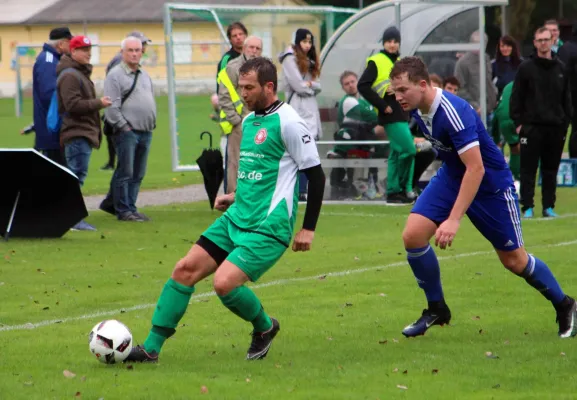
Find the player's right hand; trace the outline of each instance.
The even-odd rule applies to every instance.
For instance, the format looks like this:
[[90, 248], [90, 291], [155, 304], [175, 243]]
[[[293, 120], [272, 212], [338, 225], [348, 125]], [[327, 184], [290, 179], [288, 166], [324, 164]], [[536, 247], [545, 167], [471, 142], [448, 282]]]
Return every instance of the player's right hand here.
[[296, 252], [301, 251], [308, 251], [311, 249], [311, 245], [314, 238], [314, 231], [303, 229], [301, 229], [297, 234], [294, 239], [293, 243], [292, 250]]
[[219, 196], [215, 199], [215, 203], [214, 208], [218, 210], [223, 212], [227, 210], [234, 201], [234, 193], [233, 193], [225, 195]]

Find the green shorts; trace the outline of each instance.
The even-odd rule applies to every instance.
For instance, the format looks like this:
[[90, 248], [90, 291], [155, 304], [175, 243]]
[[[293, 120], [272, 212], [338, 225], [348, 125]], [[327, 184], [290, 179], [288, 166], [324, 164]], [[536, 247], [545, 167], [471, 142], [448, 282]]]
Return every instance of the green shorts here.
[[[229, 254], [225, 259], [232, 263], [242, 270], [252, 282], [255, 282], [277, 262], [288, 248], [275, 239], [261, 234], [242, 230], [235, 225], [225, 216], [221, 216], [201, 235]], [[215, 256], [210, 254], [218, 261]], [[210, 249], [206, 249], [210, 253]]]
[[499, 131], [505, 140], [507, 144], [511, 145], [515, 145], [519, 143], [520, 139], [519, 140], [519, 135], [517, 134], [515, 126], [513, 122], [506, 122], [504, 123], [500, 123], [499, 126]]

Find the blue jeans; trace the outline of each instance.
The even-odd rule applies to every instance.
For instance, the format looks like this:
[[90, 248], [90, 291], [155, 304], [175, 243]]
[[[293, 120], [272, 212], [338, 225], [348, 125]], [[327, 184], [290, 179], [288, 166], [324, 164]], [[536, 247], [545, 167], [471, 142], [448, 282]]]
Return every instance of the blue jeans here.
[[153, 132], [131, 131], [117, 133], [113, 137], [114, 144], [117, 154], [117, 165], [112, 179], [111, 186], [113, 193], [113, 199], [116, 212], [118, 216], [128, 213], [137, 212], [136, 203], [141, 183], [145, 175], [146, 171], [147, 161]]
[[92, 148], [88, 140], [82, 136], [71, 140], [65, 144], [65, 155], [67, 166], [79, 179], [80, 186], [82, 186], [85, 180], [87, 175], [90, 157], [92, 152]]

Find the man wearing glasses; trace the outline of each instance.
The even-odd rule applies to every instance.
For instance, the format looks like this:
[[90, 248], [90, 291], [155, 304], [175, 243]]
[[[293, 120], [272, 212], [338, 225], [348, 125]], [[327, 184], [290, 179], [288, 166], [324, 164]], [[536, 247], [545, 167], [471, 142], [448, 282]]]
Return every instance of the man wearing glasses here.
[[566, 138], [566, 134], [572, 114], [569, 80], [564, 65], [552, 50], [552, 35], [549, 29], [542, 27], [535, 32], [534, 39], [535, 53], [520, 66], [513, 85], [510, 106], [510, 115], [520, 136], [521, 153], [520, 184], [522, 212], [525, 218], [533, 218], [535, 183], [537, 171], [540, 164], [542, 180], [542, 217], [557, 217], [554, 210], [556, 197], [556, 178]]

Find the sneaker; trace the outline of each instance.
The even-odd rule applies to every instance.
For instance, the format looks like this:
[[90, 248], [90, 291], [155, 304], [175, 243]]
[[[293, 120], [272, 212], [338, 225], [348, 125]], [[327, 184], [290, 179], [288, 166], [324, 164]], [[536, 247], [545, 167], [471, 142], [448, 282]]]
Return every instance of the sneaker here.
[[307, 194], [305, 193], [300, 193], [298, 199], [299, 202], [306, 202], [307, 200]]
[[138, 216], [136, 213], [127, 212], [122, 214], [117, 217], [119, 221], [132, 222], [144, 222], [145, 220]]
[[558, 334], [560, 338], [566, 338], [573, 337], [577, 335], [577, 304], [575, 300], [567, 295], [568, 305], [564, 307], [557, 310], [557, 316], [556, 321], [559, 325], [559, 329]]
[[557, 215], [553, 209], [554, 208], [548, 208], [544, 210], [543, 211], [543, 217], [548, 218], [554, 218], [559, 216]]
[[391, 204], [409, 204], [413, 203], [414, 200], [409, 199], [405, 194], [401, 193], [393, 193], [395, 194], [388, 195], [386, 201]]
[[264, 359], [268, 353], [272, 343], [272, 341], [279, 331], [280, 329], [280, 324], [275, 318], [271, 318], [272, 323], [272, 327], [268, 331], [260, 333], [258, 332], [252, 332], [252, 341], [246, 357], [247, 360], [253, 360]]
[[523, 215], [524, 218], [533, 218], [534, 216], [533, 208], [526, 209]]
[[138, 345], [133, 347], [127, 358], [124, 361], [124, 363], [134, 363], [138, 362], [143, 363], [156, 363], [158, 360], [158, 353], [154, 352], [147, 352], [142, 345]]
[[150, 221], [150, 218], [143, 213], [137, 212], [132, 213], [144, 221]]
[[403, 329], [402, 334], [408, 338], [423, 335], [431, 326], [436, 325], [442, 326], [449, 323], [451, 319], [451, 314], [448, 306], [443, 306], [445, 307], [434, 310], [427, 309], [423, 310], [422, 316], [416, 321]]
[[73, 231], [97, 231], [97, 229], [95, 227], [88, 223], [83, 220], [82, 220], [79, 222], [70, 229]]
[[406, 195], [407, 198], [413, 201], [415, 201], [419, 195], [416, 190], [412, 190], [414, 191], [407, 192]]

